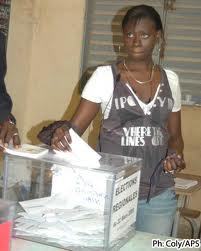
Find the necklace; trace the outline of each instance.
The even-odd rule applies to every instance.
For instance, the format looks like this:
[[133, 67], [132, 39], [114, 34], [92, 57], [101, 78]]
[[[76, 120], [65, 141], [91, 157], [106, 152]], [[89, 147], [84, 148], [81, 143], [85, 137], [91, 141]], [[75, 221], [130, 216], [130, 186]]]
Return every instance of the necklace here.
[[137, 79], [133, 77], [133, 73], [129, 70], [126, 64], [125, 60], [124, 58], [123, 65], [124, 67], [129, 74], [132, 78], [136, 82], [139, 84], [144, 85], [142, 84], [146, 84], [152, 81], [153, 80], [154, 72], [155, 65], [152, 66], [151, 74], [150, 75], [150, 79], [146, 80], [147, 81], [143, 81], [137, 80]]

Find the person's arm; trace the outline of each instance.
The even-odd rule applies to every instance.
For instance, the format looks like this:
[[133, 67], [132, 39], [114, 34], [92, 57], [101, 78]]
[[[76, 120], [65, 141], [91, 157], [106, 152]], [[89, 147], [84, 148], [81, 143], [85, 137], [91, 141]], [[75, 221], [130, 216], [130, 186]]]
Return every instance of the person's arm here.
[[[100, 108], [100, 103], [95, 103], [82, 98], [78, 107], [74, 115], [70, 121], [70, 127], [71, 127], [81, 136], [90, 124], [97, 114]], [[70, 151], [71, 149], [69, 143], [71, 143], [71, 138], [69, 132], [69, 126], [67, 125], [63, 125], [55, 130], [51, 141], [51, 145], [53, 149], [65, 151], [66, 150]]]
[[179, 112], [172, 112], [169, 117], [168, 122], [168, 126], [167, 124], [169, 134], [169, 138], [168, 147], [172, 153], [167, 157], [164, 164], [164, 168], [166, 171], [170, 171], [175, 170], [179, 171], [184, 168], [185, 168], [185, 164], [183, 155], [184, 145], [181, 129], [181, 111], [177, 111]]
[[6, 73], [7, 69], [6, 56], [6, 39], [3, 33], [0, 32], [0, 123], [4, 122], [7, 119], [11, 112], [12, 108], [12, 101], [6, 89], [5, 81], [4, 80]]
[[181, 129], [181, 111], [177, 111], [179, 112], [172, 112], [168, 120], [168, 124], [169, 140], [169, 148], [175, 150], [177, 154], [179, 154], [183, 156], [184, 144]]
[[7, 92], [4, 80], [7, 68], [6, 59], [6, 40], [4, 35], [0, 32], [0, 150], [4, 150], [4, 147], [8, 147], [7, 146], [11, 141], [13, 143], [14, 147], [18, 147], [20, 144], [20, 139], [18, 134], [18, 130], [16, 127], [16, 121], [14, 117], [11, 113], [12, 107], [12, 101], [8, 93]]
[[69, 129], [72, 128], [81, 136], [95, 117], [97, 114], [101, 106], [104, 111], [105, 107], [109, 102], [112, 96], [113, 90], [113, 76], [112, 71], [110, 66], [103, 66], [97, 68], [87, 82], [82, 92], [81, 97], [82, 97], [79, 105], [75, 113], [70, 121], [55, 121], [42, 129], [38, 135], [39, 140], [44, 143], [51, 146], [54, 149], [64, 151], [66, 150], [71, 151], [70, 147], [71, 139], [69, 133]]

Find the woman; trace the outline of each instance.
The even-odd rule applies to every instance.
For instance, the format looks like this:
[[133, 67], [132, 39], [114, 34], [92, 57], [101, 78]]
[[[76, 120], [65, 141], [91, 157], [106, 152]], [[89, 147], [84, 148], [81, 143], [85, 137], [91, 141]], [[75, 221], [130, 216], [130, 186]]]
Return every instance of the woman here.
[[[181, 120], [180, 116], [181, 102], [180, 90], [177, 75], [172, 71], [162, 69], [159, 65], [155, 65], [152, 56], [155, 46], [159, 45], [163, 40], [163, 30], [161, 20], [159, 15], [154, 8], [144, 5], [140, 5], [132, 8], [128, 11], [123, 20], [122, 25], [124, 44], [128, 56], [122, 61], [112, 65], [98, 67], [87, 83], [83, 91], [80, 104], [76, 112], [70, 122], [71, 125], [81, 136], [102, 107], [103, 119], [100, 132], [99, 143], [99, 151], [115, 154], [138, 157], [143, 159], [143, 165], [141, 175], [139, 202], [137, 220], [136, 224], [137, 230], [167, 235], [170, 235], [176, 207], [176, 203], [172, 171], [179, 170], [184, 167], [183, 154], [183, 141], [181, 131]], [[69, 126], [64, 121], [63, 125], [55, 129], [51, 140], [51, 144], [54, 149], [65, 151], [70, 149], [71, 138], [68, 132]]]

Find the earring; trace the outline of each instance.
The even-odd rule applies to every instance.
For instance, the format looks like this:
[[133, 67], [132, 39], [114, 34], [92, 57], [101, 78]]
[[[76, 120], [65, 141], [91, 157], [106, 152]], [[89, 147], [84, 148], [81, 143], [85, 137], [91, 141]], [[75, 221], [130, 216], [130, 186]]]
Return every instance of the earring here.
[[152, 55], [155, 56], [159, 56], [160, 54], [161, 48], [161, 44], [158, 42], [157, 42], [154, 48]]
[[121, 45], [119, 45], [118, 47], [118, 51], [120, 54], [121, 50]]

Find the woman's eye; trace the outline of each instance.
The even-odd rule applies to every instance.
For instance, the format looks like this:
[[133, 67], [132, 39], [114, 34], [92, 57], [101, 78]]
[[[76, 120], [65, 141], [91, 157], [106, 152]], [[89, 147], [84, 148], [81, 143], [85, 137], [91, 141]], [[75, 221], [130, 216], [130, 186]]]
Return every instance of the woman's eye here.
[[128, 32], [127, 35], [128, 38], [133, 38], [134, 36], [135, 35], [131, 32]]
[[144, 39], [150, 38], [149, 37], [149, 35], [147, 34], [143, 34], [140, 36]]

